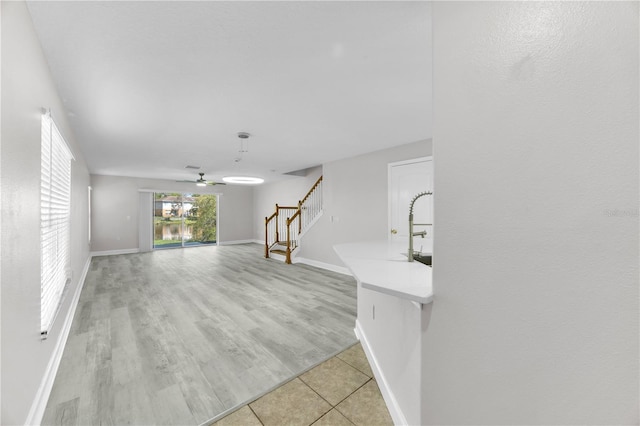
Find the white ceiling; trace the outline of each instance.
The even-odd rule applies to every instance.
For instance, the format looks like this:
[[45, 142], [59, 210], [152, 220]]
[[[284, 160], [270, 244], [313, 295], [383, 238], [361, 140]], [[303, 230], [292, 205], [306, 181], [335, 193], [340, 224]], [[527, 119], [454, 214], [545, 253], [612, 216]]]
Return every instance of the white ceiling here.
[[[218, 180], [227, 175], [246, 174], [277, 181], [285, 173], [347, 157], [432, 137], [431, 30], [430, 5], [426, 2], [338, 2], [106, 1], [29, 1], [29, 9], [76, 136], [92, 174], [177, 179], [197, 178], [197, 171], [185, 169], [186, 164], [200, 166], [208, 179]], [[249, 132], [248, 152], [236, 163], [240, 143], [236, 133]]]

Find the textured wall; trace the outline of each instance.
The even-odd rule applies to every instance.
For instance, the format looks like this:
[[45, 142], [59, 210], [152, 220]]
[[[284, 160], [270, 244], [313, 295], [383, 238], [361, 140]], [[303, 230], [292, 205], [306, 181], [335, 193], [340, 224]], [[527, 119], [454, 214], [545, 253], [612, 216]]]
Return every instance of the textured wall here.
[[253, 188], [249, 186], [234, 185], [216, 186], [200, 188], [190, 183], [182, 183], [165, 180], [110, 176], [91, 175], [92, 190], [92, 239], [91, 250], [96, 252], [118, 250], [134, 250], [139, 248], [139, 189], [150, 190], [183, 192], [216, 193], [220, 194], [218, 215], [219, 235], [219, 242], [225, 242], [251, 239], [253, 234]]
[[306, 177], [272, 183], [255, 189], [254, 203], [256, 210], [254, 217], [254, 234], [256, 239], [264, 240], [264, 217], [273, 213], [276, 202], [281, 205], [288, 203], [297, 204], [298, 198], [306, 193], [321, 174], [323, 176], [323, 190], [324, 214], [305, 235], [302, 241], [299, 256], [311, 260], [338, 266], [344, 266], [333, 250], [333, 245], [345, 242], [387, 239], [388, 228], [388, 163], [431, 155], [431, 140], [424, 140], [329, 163], [314, 169]]
[[339, 266], [344, 266], [333, 250], [333, 245], [341, 243], [363, 241], [386, 240], [388, 235], [388, 163], [431, 155], [431, 140], [424, 140], [333, 162], [323, 165], [324, 205], [324, 215], [305, 236], [300, 255], [305, 258]]
[[435, 177], [434, 304], [424, 337], [423, 424], [638, 424], [638, 234], [638, 147], [639, 15], [638, 2], [435, 2], [433, 10], [434, 38], [434, 157]]
[[293, 177], [283, 180], [254, 187], [254, 239], [261, 240], [265, 239], [264, 219], [274, 213], [276, 203], [282, 206], [297, 206], [298, 201], [308, 192], [322, 174], [322, 165], [308, 170], [307, 176]]
[[[1, 2], [2, 128], [1, 132], [2, 150], [2, 210], [1, 241], [2, 251], [1, 266], [2, 282], [1, 329], [1, 392], [2, 398], [0, 423], [4, 425], [24, 424], [61, 333], [61, 327], [70, 308], [71, 300], [89, 256], [88, 235], [87, 187], [89, 183], [89, 176], [85, 163], [66, 118], [66, 113], [49, 73], [48, 67], [33, 29], [31, 18], [24, 2]], [[72, 166], [72, 191], [71, 266], [74, 277], [47, 341], [40, 341], [40, 168], [41, 108], [50, 108], [55, 121], [75, 156]]]

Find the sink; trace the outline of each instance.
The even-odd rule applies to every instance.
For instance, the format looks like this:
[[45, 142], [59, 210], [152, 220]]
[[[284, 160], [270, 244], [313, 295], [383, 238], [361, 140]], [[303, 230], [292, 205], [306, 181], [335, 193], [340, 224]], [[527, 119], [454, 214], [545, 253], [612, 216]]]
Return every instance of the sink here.
[[[432, 266], [432, 256], [430, 255], [422, 255], [414, 254], [414, 260], [415, 262], [419, 262], [423, 264], [428, 266]], [[402, 253], [405, 258], [407, 257], [407, 253]]]
[[430, 266], [432, 266], [432, 256], [430, 255], [423, 255], [425, 256], [419, 255], [414, 255], [414, 261], [416, 261], [424, 264]]

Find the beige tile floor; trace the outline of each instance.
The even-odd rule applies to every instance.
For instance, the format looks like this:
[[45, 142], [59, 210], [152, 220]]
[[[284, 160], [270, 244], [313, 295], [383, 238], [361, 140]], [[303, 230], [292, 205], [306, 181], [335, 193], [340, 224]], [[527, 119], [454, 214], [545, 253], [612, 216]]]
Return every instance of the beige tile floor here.
[[211, 425], [220, 426], [310, 426], [359, 426], [393, 425], [393, 423], [362, 348], [359, 343], [328, 360], [219, 420]]

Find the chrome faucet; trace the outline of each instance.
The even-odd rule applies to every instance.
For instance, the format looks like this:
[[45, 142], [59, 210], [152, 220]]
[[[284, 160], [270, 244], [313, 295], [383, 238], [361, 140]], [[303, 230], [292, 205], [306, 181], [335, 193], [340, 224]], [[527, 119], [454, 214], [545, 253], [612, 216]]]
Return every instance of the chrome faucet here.
[[413, 211], [414, 205], [417, 199], [423, 196], [434, 194], [430, 192], [422, 192], [416, 195], [412, 200], [410, 204], [409, 221], [409, 246], [408, 253], [407, 257], [409, 262], [414, 262], [413, 238], [415, 236], [421, 236], [423, 239], [426, 235], [426, 231], [414, 232], [413, 230], [414, 226], [427, 226], [432, 224], [413, 224]]

